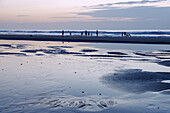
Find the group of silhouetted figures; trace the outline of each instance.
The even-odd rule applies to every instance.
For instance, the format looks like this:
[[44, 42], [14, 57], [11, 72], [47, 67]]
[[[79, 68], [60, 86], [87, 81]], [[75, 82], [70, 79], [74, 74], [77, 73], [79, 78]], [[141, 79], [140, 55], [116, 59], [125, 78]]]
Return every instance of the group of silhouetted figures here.
[[[81, 32], [81, 36], [83, 36], [85, 33], [85, 36], [92, 36], [92, 33], [91, 33], [86, 30], [84, 31], [86, 32]], [[96, 31], [96, 35], [98, 38], [99, 33], [97, 29]], [[64, 36], [64, 30], [62, 30], [62, 36]], [[71, 37], [72, 33], [72, 32], [69, 32]]]
[[[84, 31], [86, 32], [81, 32], [81, 35], [82, 37], [85, 33], [85, 36], [92, 36], [92, 33], [91, 33], [86, 30]], [[122, 37], [131, 37], [131, 35], [126, 33], [127, 32], [122, 32]], [[96, 35], [98, 38], [99, 33], [97, 29], [96, 31]], [[62, 30], [62, 36], [64, 36], [64, 30]], [[72, 33], [70, 30], [70, 33], [69, 31], [71, 37]]]
[[127, 37], [131, 37], [131, 35], [126, 33], [127, 32], [122, 32], [122, 37], [126, 36]]

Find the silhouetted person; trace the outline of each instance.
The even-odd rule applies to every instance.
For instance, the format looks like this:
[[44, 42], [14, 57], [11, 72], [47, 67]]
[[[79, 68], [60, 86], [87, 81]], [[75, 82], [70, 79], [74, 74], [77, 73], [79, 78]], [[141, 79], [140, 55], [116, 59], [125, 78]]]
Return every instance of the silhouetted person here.
[[64, 30], [62, 30], [62, 36], [64, 36]]
[[72, 35], [71, 31], [70, 33], [70, 37]]
[[81, 32], [81, 36], [83, 36], [83, 32]]
[[98, 30], [96, 30], [96, 34], [98, 38]]
[[85, 36], [87, 36], [87, 29], [85, 32]]
[[89, 31], [88, 33], [88, 37], [90, 35]]
[[124, 36], [126, 36], [126, 32], [124, 32]]

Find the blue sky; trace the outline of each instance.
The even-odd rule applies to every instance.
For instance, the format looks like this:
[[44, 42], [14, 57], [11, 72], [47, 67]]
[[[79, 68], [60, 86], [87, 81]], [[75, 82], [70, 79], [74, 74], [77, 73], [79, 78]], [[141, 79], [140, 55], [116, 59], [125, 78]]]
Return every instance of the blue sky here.
[[93, 29], [110, 30], [114, 30], [119, 29], [117, 30], [133, 29], [170, 29], [170, 14], [169, 16], [170, 8], [170, 0], [99, 0], [42, 0], [0, 0], [0, 29], [44, 29], [48, 30], [54, 29], [58, 30], [63, 29], [72, 29], [76, 30], [80, 29], [87, 29], [91, 30]]

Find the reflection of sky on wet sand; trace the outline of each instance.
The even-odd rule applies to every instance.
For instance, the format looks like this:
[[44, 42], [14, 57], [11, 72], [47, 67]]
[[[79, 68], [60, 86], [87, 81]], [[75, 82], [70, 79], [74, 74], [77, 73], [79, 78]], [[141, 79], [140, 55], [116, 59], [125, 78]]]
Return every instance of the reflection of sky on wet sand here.
[[[168, 91], [169, 87], [169, 83], [160, 82], [169, 79], [169, 67], [160, 65], [157, 63], [168, 59], [157, 59], [157, 56], [146, 56], [152, 53], [143, 51], [141, 52], [146, 55], [137, 55], [135, 50], [127, 50], [106, 49], [104, 48], [106, 44], [101, 43], [102, 48], [95, 47], [96, 44], [94, 42], [94, 47], [84, 45], [85, 43], [51, 42], [21, 41], [1, 41], [0, 53], [22, 53], [27, 55], [17, 55], [13, 54], [7, 55], [1, 54], [0, 61], [0, 112], [74, 112], [92, 112], [118, 113], [116, 112], [127, 113], [145, 112], [156, 113], [168, 112], [170, 111], [169, 107], [170, 103]], [[120, 54], [128, 57], [119, 57], [95, 56], [96, 55], [110, 55], [119, 56]], [[122, 44], [112, 44], [118, 48], [122, 46]], [[82, 55], [89, 55], [89, 57], [81, 56]], [[77, 44], [83, 44], [84, 46], [80, 46]], [[144, 61], [140, 59], [149, 59]], [[35, 51], [37, 50], [43, 50], [41, 51]], [[44, 54], [42, 55], [36, 55], [38, 54]], [[138, 80], [138, 75], [140, 76]], [[140, 69], [142, 70], [135, 70]], [[121, 71], [126, 70], [128, 71]]]
[[125, 70], [121, 72], [116, 73], [108, 75], [109, 76], [104, 76], [102, 79], [103, 83], [106, 84], [114, 89], [118, 89], [129, 92], [133, 93], [137, 93], [154, 92], [158, 92], [170, 89], [170, 85], [169, 83], [161, 82], [165, 80], [170, 80], [170, 73], [166, 72], [148, 72], [140, 70], [134, 70], [130, 69], [132, 70]]
[[165, 45], [157, 44], [129, 44], [123, 43], [121, 44], [117, 43], [119, 44], [115, 43], [114, 44], [112, 43], [102, 43], [104, 44], [99, 43], [95, 43], [95, 44], [90, 43], [88, 44], [81, 44], [79, 45], [94, 47], [107, 49], [114, 50], [127, 50], [142, 51], [148, 51], [163, 50], [170, 49], [170, 45], [166, 45], [165, 43]]

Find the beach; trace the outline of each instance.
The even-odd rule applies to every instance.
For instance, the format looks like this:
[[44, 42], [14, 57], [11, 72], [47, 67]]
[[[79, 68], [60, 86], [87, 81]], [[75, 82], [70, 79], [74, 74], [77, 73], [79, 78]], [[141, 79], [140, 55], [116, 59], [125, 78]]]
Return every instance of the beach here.
[[95, 42], [91, 43], [87, 42], [79, 42], [47, 41], [13, 40], [0, 40], [0, 97], [0, 112], [6, 113], [17, 112], [55, 112], [59, 113], [63, 112], [68, 113], [93, 113], [115, 113], [119, 112], [124, 113], [141, 113], [145, 112], [150, 113], [166, 113], [170, 112], [169, 105], [170, 71], [169, 73], [170, 59], [170, 45], [166, 44], [154, 44], [104, 43]]
[[65, 36], [48, 35], [17, 35], [9, 34], [11, 35], [5, 34], [1, 34], [0, 37], [0, 39], [11, 40], [26, 40], [43, 41], [63, 41], [80, 42], [102, 42], [119, 43], [136, 43], [153, 44], [170, 44], [170, 37], [139, 37], [135, 36], [131, 37], [127, 36], [122, 36], [124, 37], [118, 36], [113, 37], [111, 36], [67, 36], [69, 35]]
[[0, 0], [0, 91], [0, 113], [170, 113], [170, 20], [170, 0], [80, 0]]

